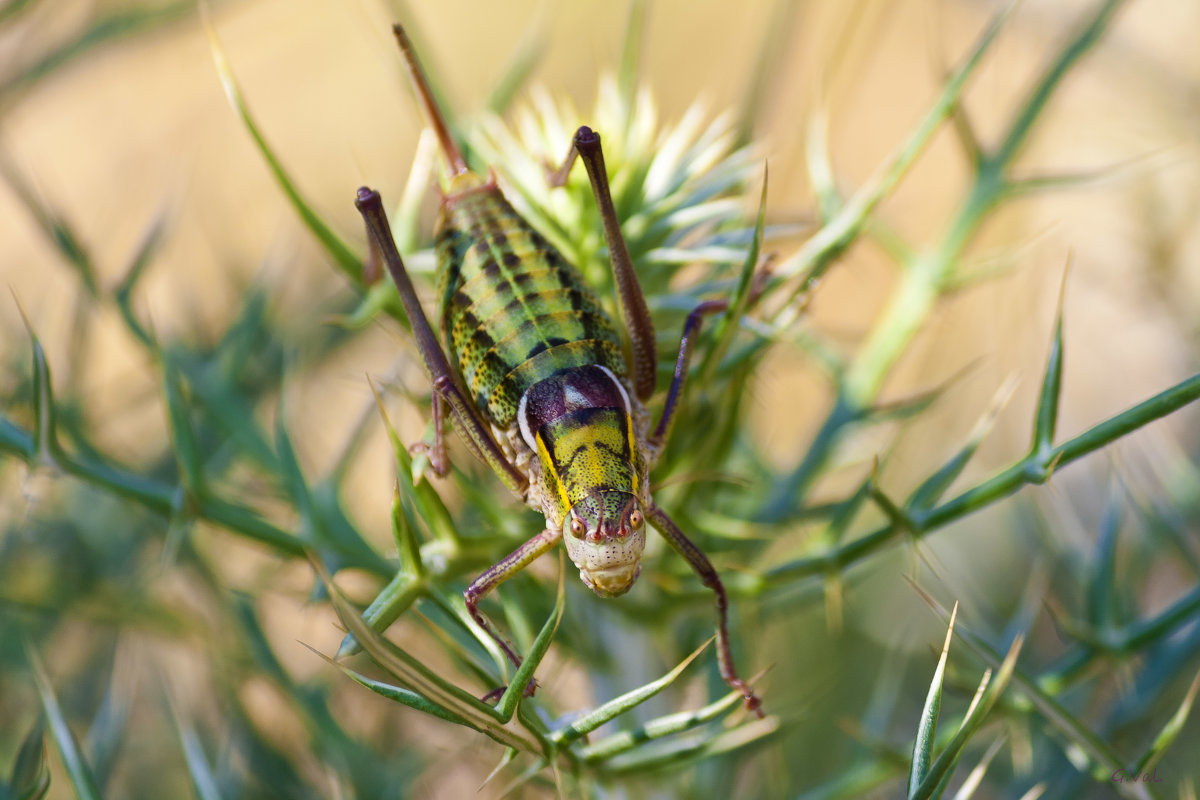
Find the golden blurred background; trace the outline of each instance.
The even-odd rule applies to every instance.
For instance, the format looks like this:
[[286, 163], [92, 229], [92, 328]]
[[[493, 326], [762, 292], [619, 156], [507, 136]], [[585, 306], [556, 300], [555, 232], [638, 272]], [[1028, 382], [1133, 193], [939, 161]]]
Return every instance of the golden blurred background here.
[[[1000, 386], [1015, 377], [1018, 388], [968, 474], [981, 477], [1023, 455], [1065, 269], [1066, 360], [1060, 437], [1071, 436], [1196, 371], [1200, 266], [1200, 5], [1179, 0], [1134, 0], [1052, 99], [1019, 163], [1028, 176], [1090, 175], [1077, 185], [1013, 202], [994, 215], [968, 250], [978, 269], [997, 273], [943, 301], [885, 387], [885, 399], [900, 399], [951, 381], [931, 413], [841, 448], [847, 465], [887, 451], [881, 482], [902, 497], [963, 441]], [[164, 243], [133, 304], [162, 339], [221, 331], [248, 284], [265, 276], [280, 288], [279, 308], [301, 310], [347, 291], [291, 208], [224, 95], [197, 10], [188, 8], [154, 30], [91, 48], [41, 81], [0, 94], [0, 159], [64, 218], [92, 255], [101, 286], [115, 286], [152, 225], [165, 224]], [[417, 40], [429, 71], [464, 121], [481, 108], [521, 42], [538, 37], [546, 47], [531, 80], [590, 109], [600, 75], [615, 70], [628, 11], [623, 3], [450, 0], [422, 3], [245, 0], [212, 4], [213, 23], [257, 124], [308, 200], [359, 250], [364, 243], [352, 198], [362, 183], [398, 198], [423, 124], [410, 95], [388, 27], [401, 18]], [[977, 0], [925, 0], [787, 3], [658, 0], [648, 3], [641, 76], [668, 122], [700, 100], [713, 114], [742, 104], [761, 47], [776, 33], [782, 48], [754, 130], [770, 169], [769, 222], [812, 222], [816, 208], [806, 170], [805, 136], [812, 113], [826, 110], [834, 175], [844, 195], [854, 193], [905, 139], [1000, 3]], [[158, 377], [111, 308], [103, 310], [81, 354], [71, 336], [78, 281], [8, 182], [0, 185], [0, 278], [12, 294], [0, 299], [0, 326], [6, 365], [28, 350], [18, 303], [44, 343], [56, 380], [83, 396], [97, 445], [130, 464], [148, 457], [165, 435]], [[372, 400], [367, 379], [396, 369], [397, 327], [379, 325], [283, 399], [303, 466], [322, 472]], [[1026, 0], [966, 91], [966, 108], [980, 141], [995, 144], [1036, 74], [1093, 0]], [[797, 464], [833, 397], [829, 385], [803, 353], [780, 346], [752, 385], [752, 432], [778, 468]], [[810, 299], [811, 326], [843, 352], [854, 352], [895, 284], [897, 268], [880, 246], [867, 240], [849, 250]], [[962, 148], [947, 126], [878, 215], [918, 249], [939, 234], [970, 177]], [[294, 640], [331, 652], [341, 637], [329, 608], [303, 604], [309, 568], [293, 563], [262, 597], [267, 633], [289, 671], [304, 677], [329, 669]], [[23, 16], [0, 38], [0, 76], [14, 76], [72, 34], [82, 20], [135, 5], [111, 0], [55, 0]], [[972, 518], [926, 544], [947, 571], [985, 585], [1009, 575], [1031, 557], [989, 537], [1000, 511]], [[461, 758], [463, 733], [432, 725], [420, 744], [437, 763], [413, 797], [471, 796], [493, 764], [493, 747], [473, 741]], [[1159, 447], [1196, 447], [1196, 413], [1187, 410], [1055, 479], [1101, 487], [1114, 469], [1150, 470]], [[385, 437], [377, 430], [352, 468], [348, 509], [372, 543], [386, 550], [393, 467]], [[888, 640], [898, 628], [936, 633], [940, 625], [902, 580], [876, 587], [846, 614], [845, 625]], [[0, 523], [11, 526], [57, 495], [43, 478], [4, 471], [4, 497], [25, 499], [0, 510]], [[231, 585], [257, 585], [263, 564], [252, 547], [208, 528], [227, 556]], [[362, 726], [379, 725], [371, 697], [353, 687], [338, 695]], [[402, 436], [414, 442], [424, 427], [423, 409], [397, 410]], [[1098, 507], [1072, 508], [1079, 538], [1093, 537]], [[1072, 500], [1052, 487], [1036, 501], [1051, 510]], [[155, 655], [188, 670], [186, 647]], [[287, 714], [264, 688], [263, 714]], [[898, 574], [911, 558], [895, 554], [883, 563]], [[16, 380], [0, 373], [0, 404]]]

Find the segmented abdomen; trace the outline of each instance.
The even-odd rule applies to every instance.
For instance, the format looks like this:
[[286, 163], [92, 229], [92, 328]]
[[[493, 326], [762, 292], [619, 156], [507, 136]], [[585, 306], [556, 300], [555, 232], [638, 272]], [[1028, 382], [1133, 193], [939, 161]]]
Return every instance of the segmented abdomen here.
[[626, 366], [617, 331], [578, 271], [518, 215], [496, 187], [489, 183], [445, 199], [436, 235], [443, 334], [465, 386], [480, 410], [502, 429], [513, 423], [521, 396], [530, 386], [562, 369], [592, 364], [604, 366], [624, 380]]

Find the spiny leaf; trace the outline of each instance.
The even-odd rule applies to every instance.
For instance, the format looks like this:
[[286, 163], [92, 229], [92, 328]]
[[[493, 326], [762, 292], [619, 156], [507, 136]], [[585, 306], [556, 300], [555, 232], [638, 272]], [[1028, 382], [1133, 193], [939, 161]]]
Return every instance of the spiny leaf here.
[[99, 295], [99, 287], [94, 265], [87, 251], [66, 219], [42, 200], [6, 157], [0, 156], [0, 173], [25, 207], [43, 233], [55, 246], [64, 260], [75, 270], [88, 294], [94, 299]]
[[633, 0], [629, 5], [629, 13], [623, 40], [618, 71], [619, 107], [623, 109], [633, 109], [635, 105], [635, 95], [640, 68], [643, 33], [645, 28], [648, 4], [641, 0]]
[[1096, 560], [1088, 586], [1088, 621], [1095, 630], [1103, 631], [1118, 621], [1114, 617], [1116, 598], [1116, 562], [1118, 538], [1121, 521], [1121, 505], [1123, 499], [1118, 482], [1115, 477], [1110, 482], [1110, 489], [1100, 518], [1096, 546]]
[[1002, 735], [994, 740], [980, 761], [972, 770], [954, 797], [954, 800], [970, 800], [981, 784], [988, 767], [1005, 740]]
[[929, 773], [938, 718], [940, 711], [943, 679], [957, 612], [957, 602], [952, 611], [944, 644], [933, 677], [923, 710], [914, 745], [908, 784], [908, 796], [912, 798]]
[[[194, 6], [189, 0], [164, 5], [136, 7], [129, 9], [122, 9], [94, 19], [81, 31], [58, 47], [24, 67], [0, 88], [0, 98], [11, 103], [13, 95], [30, 88], [59, 69], [71, 63], [94, 49], [112, 41], [155, 28], [183, 17]], [[9, 3], [3, 8], [6, 12], [9, 6], [18, 4]]]
[[49, 365], [43, 347], [18, 300], [18, 309], [31, 341], [34, 372], [34, 392], [33, 399], [35, 419], [34, 450], [32, 454], [39, 465], [56, 467], [58, 448], [56, 429], [56, 412]]
[[662, 677], [644, 685], [598, 707], [576, 720], [570, 725], [554, 734], [553, 739], [560, 742], [568, 743], [588, 734], [605, 723], [630, 710], [670, 686], [713, 640], [710, 639], [694, 651], [675, 667]]
[[[400, 570], [391, 580], [362, 613], [363, 619], [372, 630], [383, 631], [400, 617], [419, 598], [426, 588], [423, 580], [410, 572]], [[340, 645], [336, 654], [339, 659], [355, 654], [361, 650], [361, 646], [353, 634], [347, 633]]]
[[1040, 455], [1046, 453], [1053, 448], [1062, 388], [1063, 350], [1063, 305], [1065, 300], [1066, 272], [1064, 272], [1063, 285], [1060, 295], [1053, 336], [1038, 401], [1031, 451]]
[[[711, 721], [740, 706], [743, 697], [740, 691], [734, 690], [712, 703], [697, 710], [673, 713], [656, 718], [635, 729], [614, 734], [582, 748], [579, 754], [586, 762], [598, 762], [628, 751], [645, 742], [684, 732]], [[761, 677], [761, 673], [752, 678], [748, 683], [753, 684]]]
[[68, 726], [40, 660], [32, 646], [27, 642], [25, 646], [27, 659], [42, 702], [43, 709], [51, 736], [56, 745], [66, 770], [68, 778], [78, 800], [98, 800], [101, 796], [94, 777], [79, 747], [78, 742]]
[[173, 702], [168, 702], [171, 712], [171, 717], [178, 735], [192, 785], [198, 800], [221, 800], [220, 783], [209, 764], [201, 744], [193, 728], [181, 720]]
[[18, 800], [40, 800], [48, 791], [51, 777], [46, 757], [44, 734], [45, 720], [40, 715], [22, 742], [14, 762], [8, 788], [9, 793]]
[[1179, 735], [1189, 715], [1200, 687], [1200, 673], [1196, 674], [1182, 702], [1170, 719], [1157, 736], [1148, 750], [1139, 760], [1133, 774], [1139, 775], [1152, 769]]
[[257, 148], [294, 209], [310, 232], [314, 235], [330, 257], [352, 284], [357, 286], [362, 284], [362, 262], [324, 221], [303, 197], [260, 131], [245, 102], [212, 22], [207, 0], [200, 0], [201, 19], [205, 28], [214, 62], [228, 99], [254, 141]]
[[332, 666], [338, 669], [356, 682], [381, 696], [452, 723], [474, 728], [471, 722], [428, 700], [421, 695], [408, 689], [369, 678], [339, 663], [309, 646], [305, 645], [312, 652]]
[[310, 543], [315, 543], [323, 539], [311, 494], [286, 427], [284, 409], [282, 403], [276, 412], [275, 429], [276, 451], [285, 488], [300, 514], [302, 524], [300, 534], [300, 538]]
[[959, 476], [993, 426], [1001, 411], [1012, 397], [1017, 385], [1016, 377], [1009, 377], [997, 392], [988, 410], [977, 423], [969, 436], [966, 444], [945, 464], [919, 486], [908, 499], [906, 507], [915, 511], [925, 511], [934, 506]]
[[113, 296], [116, 304], [127, 327], [137, 340], [152, 351], [157, 350], [157, 345], [151, 333], [138, 319], [132, 308], [132, 296], [136, 287], [157, 254], [164, 238], [166, 227], [165, 217], [159, 217], [150, 226], [143, 238], [121, 281], [113, 290]]
[[965, 750], [966, 744], [983, 723], [1011, 678], [1024, 640], [1022, 636], [1017, 636], [992, 680], [991, 669], [987, 670], [984, 675], [963, 721], [950, 742], [929, 769], [928, 773], [915, 791], [910, 791], [910, 800], [921, 800], [937, 796], [939, 788], [945, 785]]
[[546, 38], [542, 25], [536, 22], [527, 26], [500, 78], [496, 83], [489, 96], [486, 107], [490, 113], [500, 115], [505, 113], [518, 93], [526, 84], [533, 71], [544, 56], [546, 49]]
[[779, 732], [782, 726], [778, 717], [769, 716], [761, 719], [756, 719], [734, 728], [701, 738], [675, 740], [661, 747], [615, 760], [608, 765], [608, 772], [614, 775], [644, 773], [668, 767], [678, 767], [724, 753], [732, 752], [763, 741]]
[[190, 411], [184, 397], [181, 375], [172, 355], [169, 351], [163, 358], [163, 390], [166, 400], [169, 432], [177, 465], [179, 469], [184, 490], [193, 497], [201, 496], [204, 487], [203, 464], [192, 428]]
[[379, 666], [401, 680], [428, 700], [461, 717], [471, 725], [503, 745], [537, 753], [540, 749], [527, 732], [504, 725], [497, 711], [444, 680], [426, 667], [381, 638], [366, 625], [356, 610], [347, 602], [329, 576], [323, 564], [313, 556], [310, 560], [326, 588], [342, 623], [372, 657]]
[[413, 528], [405, 514], [398, 481], [394, 484], [391, 517], [393, 538], [396, 544], [399, 557], [401, 562], [399, 571], [418, 579], [422, 577], [425, 572], [425, 568], [422, 558], [419, 545]]

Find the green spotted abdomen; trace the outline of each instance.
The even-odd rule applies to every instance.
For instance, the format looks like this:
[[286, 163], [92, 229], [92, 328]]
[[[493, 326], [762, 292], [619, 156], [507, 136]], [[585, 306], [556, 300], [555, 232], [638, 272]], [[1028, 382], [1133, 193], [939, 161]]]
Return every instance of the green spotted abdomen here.
[[517, 214], [496, 187], [488, 183], [445, 198], [436, 235], [443, 335], [467, 391], [488, 418], [503, 429], [513, 424], [522, 394], [535, 383], [563, 369], [588, 365], [605, 366], [624, 381], [626, 366], [617, 331], [576, 268], [569, 263]]

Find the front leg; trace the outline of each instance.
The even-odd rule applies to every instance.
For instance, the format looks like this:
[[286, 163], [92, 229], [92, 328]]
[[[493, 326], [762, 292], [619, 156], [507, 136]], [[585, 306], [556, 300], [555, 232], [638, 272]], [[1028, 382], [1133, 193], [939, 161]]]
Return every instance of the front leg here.
[[[492, 566], [472, 582], [463, 594], [468, 612], [478, 625], [496, 641], [515, 668], [519, 668], [522, 660], [510, 643], [496, 632], [489, 620], [477, 607], [480, 600], [503, 582], [523, 569], [540, 556], [554, 547], [562, 536], [562, 529], [547, 529], [531, 538], [503, 559]], [[525, 696], [531, 696], [536, 689], [536, 682], [531, 680], [525, 691]], [[504, 690], [490, 692], [486, 697], [491, 698]]]
[[704, 585], [714, 591], [718, 618], [717, 629], [717, 656], [721, 676], [728, 685], [742, 694], [746, 707], [762, 718], [761, 700], [752, 692], [748, 684], [738, 676], [729, 643], [727, 627], [727, 595], [718, 574], [705, 554], [683, 534], [679, 528], [663, 510], [651, 502], [648, 507], [646, 518], [663, 536], [671, 547], [684, 558], [696, 572]]

